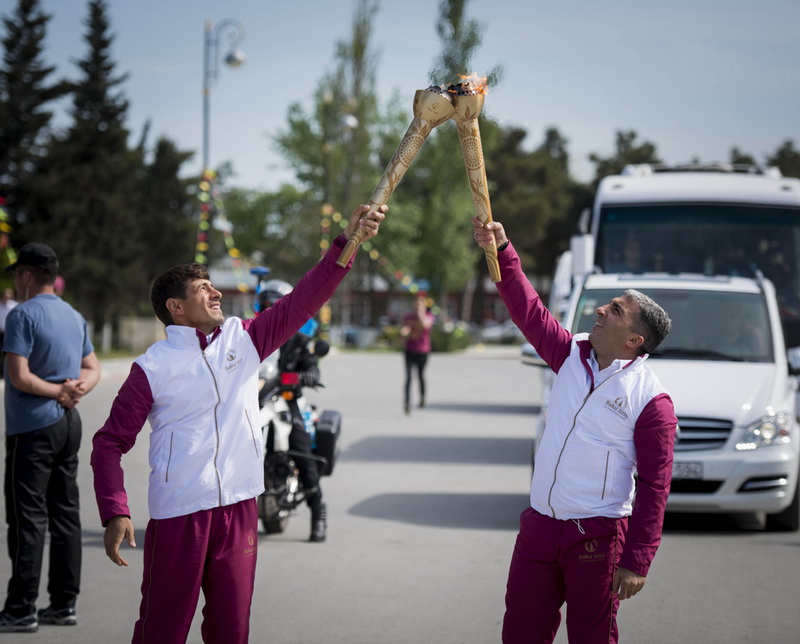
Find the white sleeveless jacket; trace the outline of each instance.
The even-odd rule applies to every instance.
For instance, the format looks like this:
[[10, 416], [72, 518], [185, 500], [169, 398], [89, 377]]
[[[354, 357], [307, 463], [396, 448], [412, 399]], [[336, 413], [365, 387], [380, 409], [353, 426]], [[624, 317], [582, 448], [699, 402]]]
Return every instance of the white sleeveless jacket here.
[[619, 518], [631, 514], [635, 488], [636, 452], [634, 441], [634, 428], [641, 412], [657, 396], [667, 393], [646, 363], [646, 355], [624, 364], [617, 362], [618, 370], [592, 390], [593, 380], [588, 362], [591, 349], [588, 342], [588, 334], [579, 334], [573, 337], [569, 355], [559, 369], [549, 401], [547, 423], [538, 447], [531, 491], [531, 506], [540, 513], [559, 519], [576, 519], [600, 516]]
[[155, 519], [170, 518], [254, 498], [264, 491], [263, 450], [258, 415], [257, 376], [260, 360], [257, 350], [239, 318], [227, 318], [218, 337], [204, 349], [199, 346], [195, 328], [179, 326], [167, 326], [167, 339], [156, 343], [135, 361], [147, 376], [154, 402], [148, 418], [152, 429], [149, 456], [151, 470], [148, 497], [150, 516]]

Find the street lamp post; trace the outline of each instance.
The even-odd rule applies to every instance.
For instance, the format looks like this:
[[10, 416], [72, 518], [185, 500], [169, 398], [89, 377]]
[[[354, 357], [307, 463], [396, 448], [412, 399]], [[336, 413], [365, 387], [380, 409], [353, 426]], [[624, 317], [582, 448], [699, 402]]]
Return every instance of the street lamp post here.
[[210, 88], [217, 78], [219, 73], [219, 42], [222, 31], [227, 29], [229, 33], [230, 48], [223, 61], [229, 66], [238, 67], [244, 63], [245, 55], [238, 45], [244, 39], [245, 31], [243, 25], [236, 19], [228, 18], [220, 21], [212, 27], [211, 21], [205, 22], [204, 44], [203, 103], [203, 173], [209, 169], [210, 123]]

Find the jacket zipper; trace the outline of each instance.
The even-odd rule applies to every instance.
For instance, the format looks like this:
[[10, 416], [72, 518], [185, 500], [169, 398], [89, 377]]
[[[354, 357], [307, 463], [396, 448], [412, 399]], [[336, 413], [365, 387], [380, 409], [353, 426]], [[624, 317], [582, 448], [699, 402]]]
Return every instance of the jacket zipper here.
[[222, 507], [222, 491], [221, 480], [217, 464], [217, 460], [219, 453], [219, 446], [220, 442], [219, 431], [218, 416], [217, 412], [221, 399], [219, 392], [218, 385], [214, 373], [209, 364], [206, 357], [205, 353], [202, 349], [201, 351], [204, 361], [210, 372], [217, 396], [217, 401], [214, 407], [215, 435], [216, 442], [213, 462], [218, 485], [218, 496], [219, 506]]
[[611, 452], [607, 452], [606, 458], [603, 487], [601, 495], [601, 499], [605, 499], [605, 494], [608, 475], [608, 469]]
[[165, 475], [165, 482], [169, 482], [169, 468], [170, 470], [172, 452], [173, 448], [174, 432], [170, 432], [170, 439], [168, 457]]
[[592, 390], [588, 392], [579, 408], [576, 412], [573, 418], [572, 427], [565, 438], [553, 472], [553, 480], [548, 495], [548, 502], [553, 518], [556, 518], [556, 514], [551, 502], [553, 490], [557, 481], [557, 471], [567, 443], [577, 424], [577, 417], [584, 407], [591, 395], [595, 393], [601, 387], [623, 370], [620, 369], [605, 380]]
[[253, 441], [255, 452], [256, 457], [258, 457], [258, 444], [255, 433], [254, 429], [253, 424], [250, 418], [249, 413], [246, 409], [245, 412], [246, 418], [250, 428], [251, 434]]

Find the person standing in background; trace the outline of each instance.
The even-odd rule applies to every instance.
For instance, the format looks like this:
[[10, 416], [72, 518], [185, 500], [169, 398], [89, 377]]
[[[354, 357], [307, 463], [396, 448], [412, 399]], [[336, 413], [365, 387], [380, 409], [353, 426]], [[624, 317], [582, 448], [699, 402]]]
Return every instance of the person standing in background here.
[[[30, 242], [20, 250], [17, 261], [4, 270], [13, 272], [15, 288], [22, 302], [7, 315], [3, 348], [6, 355], [7, 380], [5, 390], [6, 449], [5, 492], [8, 551], [13, 567], [3, 610], [0, 614], [0, 632], [37, 632], [39, 624], [72, 625], [77, 623], [75, 604], [80, 586], [81, 560], [81, 530], [77, 469], [82, 427], [76, 405], [99, 382], [100, 368], [83, 317], [54, 293], [54, 284], [58, 271], [57, 255], [48, 245]], [[49, 583], [50, 605], [36, 612], [46, 531], [50, 527]]]
[[401, 337], [406, 338], [404, 354], [405, 360], [406, 375], [404, 393], [404, 410], [406, 414], [410, 414], [410, 402], [412, 371], [416, 367], [419, 390], [419, 408], [425, 407], [426, 401], [426, 387], [424, 373], [429, 353], [431, 352], [431, 331], [434, 321], [434, 316], [427, 309], [424, 297], [418, 297], [414, 304], [414, 311], [405, 316], [400, 331]]

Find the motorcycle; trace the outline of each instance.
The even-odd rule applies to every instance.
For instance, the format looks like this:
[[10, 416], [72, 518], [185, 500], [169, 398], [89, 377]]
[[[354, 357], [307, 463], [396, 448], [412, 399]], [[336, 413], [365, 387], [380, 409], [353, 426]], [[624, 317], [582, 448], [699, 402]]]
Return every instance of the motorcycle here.
[[[275, 534], [284, 532], [293, 511], [306, 500], [307, 492], [303, 486], [297, 461], [303, 460], [317, 466], [322, 476], [331, 476], [340, 450], [338, 443], [341, 427], [341, 413], [333, 410], [325, 410], [320, 414], [315, 405], [311, 404], [304, 395], [300, 375], [297, 371], [279, 370], [276, 352], [262, 366], [262, 376], [265, 381], [260, 397], [260, 419], [264, 440], [264, 469], [265, 491], [258, 499], [258, 513], [267, 534]], [[293, 407], [311, 438], [312, 454], [289, 449], [289, 438], [293, 425]], [[315, 355], [320, 358], [328, 353], [328, 345], [323, 341], [314, 342], [308, 339]]]

